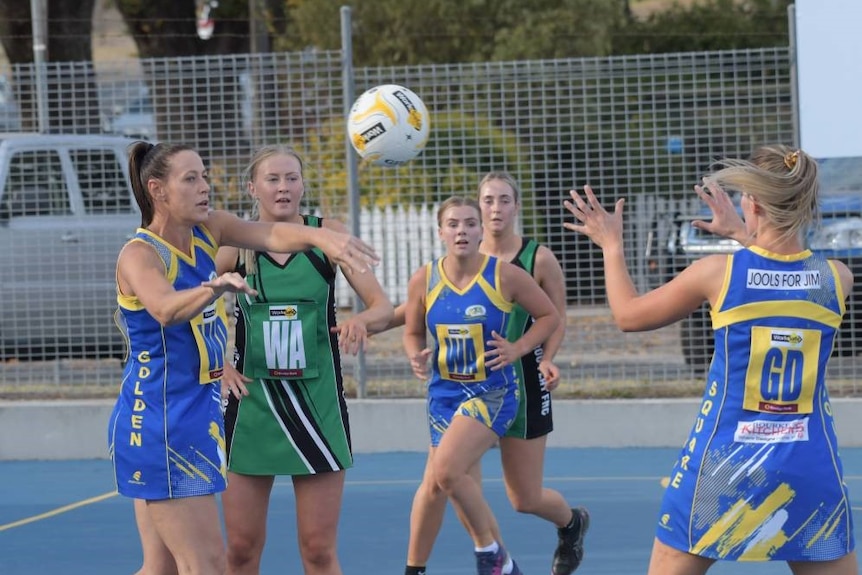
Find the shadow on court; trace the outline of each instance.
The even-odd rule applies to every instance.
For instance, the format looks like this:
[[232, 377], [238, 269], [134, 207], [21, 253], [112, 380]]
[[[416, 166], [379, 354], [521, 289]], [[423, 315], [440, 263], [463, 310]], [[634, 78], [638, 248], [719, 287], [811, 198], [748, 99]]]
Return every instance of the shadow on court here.
[[[113, 494], [114, 486], [109, 462], [104, 460], [55, 462], [0, 462], [0, 575], [35, 575], [45, 573], [101, 575], [132, 574], [140, 565], [141, 556], [130, 500]], [[646, 571], [662, 489], [659, 480], [670, 471], [677, 449], [625, 449], [548, 449], [545, 473], [547, 485], [560, 490], [571, 504], [588, 506], [593, 520], [586, 541], [586, 557], [577, 574], [637, 575]], [[403, 574], [408, 534], [409, 509], [425, 463], [424, 453], [357, 454], [354, 468], [348, 472], [340, 531], [340, 557], [344, 574]], [[547, 574], [557, 537], [553, 527], [538, 518], [516, 514], [506, 500], [497, 450], [492, 450], [484, 459], [485, 491], [491, 505], [497, 515], [506, 544], [526, 575]], [[303, 573], [297, 552], [293, 492], [288, 478], [276, 481], [270, 510], [268, 542], [263, 561], [262, 574]], [[471, 543], [450, 508], [427, 570], [430, 575], [475, 574]], [[842, 453], [851, 497], [862, 502], [862, 449], [844, 449]], [[709, 572], [718, 574], [743, 573], [762, 575], [790, 572], [784, 563], [742, 564], [719, 563]], [[854, 506], [855, 519], [862, 507]]]

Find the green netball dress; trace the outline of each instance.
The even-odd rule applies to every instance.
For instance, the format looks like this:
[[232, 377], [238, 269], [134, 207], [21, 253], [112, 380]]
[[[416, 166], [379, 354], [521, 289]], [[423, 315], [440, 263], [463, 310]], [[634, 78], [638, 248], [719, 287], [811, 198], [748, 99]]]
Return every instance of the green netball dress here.
[[[255, 253], [256, 272], [245, 276], [248, 284], [258, 292], [258, 296], [238, 295], [236, 318], [236, 368], [254, 381], [248, 385], [249, 395], [239, 400], [231, 396], [226, 407], [225, 422], [229, 471], [249, 475], [306, 475], [349, 468], [352, 463], [347, 407], [344, 397], [340, 358], [336, 335], [329, 331], [336, 324], [334, 284], [336, 275], [331, 262], [318, 248], [292, 254], [283, 266], [264, 253]], [[321, 227], [321, 219], [304, 215], [305, 225]]]

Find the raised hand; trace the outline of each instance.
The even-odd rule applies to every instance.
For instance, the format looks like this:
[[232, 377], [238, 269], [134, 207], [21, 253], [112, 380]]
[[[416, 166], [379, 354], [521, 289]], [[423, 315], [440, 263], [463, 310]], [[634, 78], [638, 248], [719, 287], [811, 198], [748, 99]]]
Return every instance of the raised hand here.
[[609, 213], [601, 206], [589, 185], [584, 185], [585, 199], [575, 190], [570, 191], [572, 201], [564, 200], [564, 205], [567, 210], [574, 215], [580, 224], [565, 222], [564, 227], [569, 230], [586, 235], [601, 248], [622, 246], [622, 213], [625, 200], [621, 199], [617, 200], [613, 214]]
[[694, 189], [697, 194], [711, 210], [713, 217], [711, 221], [695, 220], [691, 222], [693, 227], [727, 238], [735, 239], [744, 245], [750, 244], [751, 240], [746, 231], [745, 225], [730, 197], [717, 183], [705, 177], [703, 181], [704, 186], [695, 185]]

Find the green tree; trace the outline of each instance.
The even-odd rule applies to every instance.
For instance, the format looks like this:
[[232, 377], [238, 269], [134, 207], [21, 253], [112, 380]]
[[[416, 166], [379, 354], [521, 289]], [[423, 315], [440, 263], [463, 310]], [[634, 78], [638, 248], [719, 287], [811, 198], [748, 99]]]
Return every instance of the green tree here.
[[793, 0], [702, 0], [685, 6], [674, 3], [668, 9], [653, 13], [643, 21], [633, 20], [624, 21], [614, 34], [613, 54], [641, 54], [724, 50], [782, 46], [788, 45], [789, 27], [787, 8]]
[[[46, 0], [47, 21], [45, 61], [56, 64], [47, 67], [44, 78], [48, 89], [47, 113], [50, 130], [56, 132], [98, 132], [101, 127], [91, 49], [92, 17], [96, 0]], [[13, 84], [16, 90], [16, 98], [22, 111], [22, 129], [35, 131], [38, 127], [38, 117], [31, 112], [37, 110], [36, 93], [36, 71], [33, 66], [34, 60], [32, 29], [33, 21], [29, 3], [21, 0], [0, 0], [0, 42], [13, 68]], [[83, 103], [73, 109], [65, 104], [70, 94], [75, 94], [76, 101]], [[59, 63], [73, 62], [80, 63], [72, 68], [66, 68]]]

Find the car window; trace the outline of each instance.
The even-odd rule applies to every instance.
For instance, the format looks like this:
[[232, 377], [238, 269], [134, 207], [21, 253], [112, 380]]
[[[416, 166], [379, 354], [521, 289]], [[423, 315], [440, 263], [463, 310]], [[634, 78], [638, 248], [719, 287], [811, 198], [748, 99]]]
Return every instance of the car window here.
[[826, 193], [853, 192], [862, 191], [862, 157], [844, 157], [840, 158], [823, 158], [818, 160], [821, 189]]
[[0, 209], [5, 217], [71, 215], [71, 210], [68, 191], [59, 154], [53, 150], [18, 151], [10, 157], [9, 174], [4, 185], [3, 196], [3, 204]]
[[70, 151], [70, 156], [77, 174], [86, 214], [104, 214], [127, 213], [133, 211], [127, 183], [117, 154], [113, 150], [93, 149], [78, 149]]
[[127, 113], [134, 114], [151, 114], [154, 112], [152, 102], [149, 97], [142, 97], [132, 102], [127, 108]]

